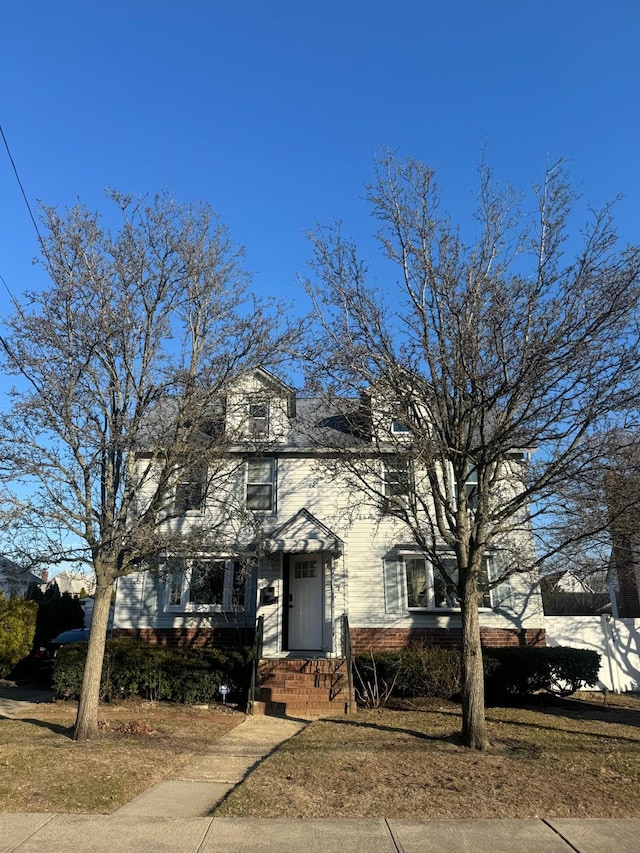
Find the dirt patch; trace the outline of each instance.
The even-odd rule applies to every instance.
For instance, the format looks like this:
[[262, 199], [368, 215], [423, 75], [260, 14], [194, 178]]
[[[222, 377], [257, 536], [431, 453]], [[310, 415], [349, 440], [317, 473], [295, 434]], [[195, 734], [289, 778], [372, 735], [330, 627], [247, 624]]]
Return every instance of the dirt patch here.
[[260, 765], [215, 813], [220, 816], [309, 817], [469, 818], [518, 818], [580, 816], [601, 817], [640, 817], [640, 695], [610, 698], [605, 705], [600, 695], [555, 702], [542, 707], [487, 709], [490, 749], [483, 753], [469, 751], [460, 744], [460, 708], [454, 704], [428, 701], [380, 711], [360, 712], [356, 718], [316, 721]]
[[245, 716], [225, 706], [214, 706], [207, 709], [131, 700], [121, 704], [100, 706], [100, 738], [85, 744], [74, 743], [71, 739], [77, 706], [75, 702], [60, 702], [31, 706], [26, 717], [1, 720], [0, 726], [0, 812], [31, 812], [110, 813], [158, 781], [169, 776], [243, 720]]

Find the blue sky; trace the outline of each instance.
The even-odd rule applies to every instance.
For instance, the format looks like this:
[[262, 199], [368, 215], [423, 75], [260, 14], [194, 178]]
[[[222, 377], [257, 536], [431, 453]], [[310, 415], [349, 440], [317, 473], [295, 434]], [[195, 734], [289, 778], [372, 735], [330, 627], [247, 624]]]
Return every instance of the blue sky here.
[[[547, 156], [566, 156], [586, 198], [596, 206], [623, 192], [617, 215], [624, 242], [636, 241], [640, 208], [639, 82], [640, 6], [635, 0], [448, 0], [341, 0], [305, 1], [125, 0], [90, 2], [83, 0], [0, 0], [0, 118], [29, 200], [65, 206], [80, 198], [91, 207], [103, 207], [105, 186], [138, 193], [168, 188], [183, 201], [205, 199], [218, 211], [236, 241], [245, 244], [257, 291], [285, 296], [305, 308], [295, 279], [310, 254], [303, 234], [318, 221], [344, 220], [346, 232], [364, 240], [375, 229], [361, 196], [376, 153], [384, 143], [403, 155], [419, 157], [437, 169], [446, 207], [463, 222], [469, 217], [481, 147], [486, 140], [489, 160], [499, 176], [525, 189], [542, 175]], [[14, 294], [40, 283], [31, 261], [37, 250], [36, 238], [5, 151], [0, 149], [0, 272]], [[1, 293], [0, 312], [6, 308], [7, 296]]]

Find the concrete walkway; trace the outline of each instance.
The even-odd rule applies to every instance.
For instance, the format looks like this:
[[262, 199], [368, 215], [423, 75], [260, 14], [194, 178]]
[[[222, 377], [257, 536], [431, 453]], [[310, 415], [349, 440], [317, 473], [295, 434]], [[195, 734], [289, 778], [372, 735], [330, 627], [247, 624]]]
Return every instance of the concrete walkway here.
[[34, 686], [22, 686], [16, 685], [12, 682], [0, 679], [0, 717], [16, 717], [25, 716], [30, 706], [37, 704], [51, 702], [53, 698], [53, 691], [47, 688]]
[[181, 769], [176, 776], [155, 785], [115, 812], [115, 816], [190, 817], [207, 816], [239, 782], [282, 743], [295, 735], [304, 728], [305, 723], [300, 721], [261, 716], [247, 718], [204, 752]]
[[[211, 818], [212, 809], [265, 757], [306, 725], [300, 721], [256, 716], [248, 718], [172, 778], [159, 783], [111, 815], [43, 814], [0, 814], [0, 853], [185, 853], [373, 853], [572, 853], [638, 853], [640, 849], [640, 819], [616, 820], [559, 819], [555, 820], [392, 820], [381, 817], [373, 819], [299, 819]], [[34, 693], [18, 698], [12, 690], [10, 700], [0, 694], [0, 716], [23, 716], [29, 701], [46, 701], [46, 695]]]

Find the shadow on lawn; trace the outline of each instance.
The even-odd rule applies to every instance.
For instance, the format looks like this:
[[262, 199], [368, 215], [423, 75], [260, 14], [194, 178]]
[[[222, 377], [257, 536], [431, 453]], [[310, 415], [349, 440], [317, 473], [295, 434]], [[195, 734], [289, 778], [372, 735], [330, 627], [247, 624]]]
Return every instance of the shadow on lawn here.
[[[546, 706], [528, 704], [504, 706], [498, 707], [507, 707], [511, 710], [521, 710], [537, 713], [551, 718], [560, 717], [570, 719], [578, 723], [600, 722], [615, 723], [632, 727], [637, 727], [640, 723], [637, 717], [638, 712], [631, 710], [618, 708], [610, 710], [628, 712], [616, 718], [604, 716], [595, 709], [591, 711], [577, 711], [571, 706], [567, 707], [570, 700], [556, 700], [564, 705]], [[506, 725], [524, 729], [533, 729], [544, 732], [556, 730], [568, 735], [625, 742], [640, 746], [640, 737], [636, 738], [618, 734], [574, 729], [558, 729], [551, 720], [548, 726], [533, 721], [506, 719], [499, 716], [497, 706], [487, 707], [487, 723], [502, 723]], [[441, 708], [437, 713], [460, 720], [459, 713]], [[634, 720], [629, 719], [628, 714], [636, 716]], [[574, 700], [573, 705], [582, 705]]]
[[71, 740], [73, 739], [74, 725], [66, 726], [49, 721], [34, 718], [20, 717], [3, 717], [0, 715], [1, 720], [2, 719], [10, 720], [17, 723], [27, 723], [42, 728], [47, 729], [56, 734], [59, 734], [64, 736]]
[[529, 702], [520, 706], [514, 706], [549, 716], [559, 716], [578, 721], [611, 723], [634, 727], [640, 727], [640, 701], [637, 709], [605, 704], [598, 704], [570, 698], [545, 697], [538, 703], [533, 704]]
[[463, 746], [462, 737], [460, 733], [456, 732], [449, 735], [434, 735], [419, 731], [414, 729], [375, 723], [338, 718], [327, 718], [321, 721], [324, 723], [348, 727], [395, 733], [406, 734], [416, 738], [432, 742], [446, 743], [457, 746]]

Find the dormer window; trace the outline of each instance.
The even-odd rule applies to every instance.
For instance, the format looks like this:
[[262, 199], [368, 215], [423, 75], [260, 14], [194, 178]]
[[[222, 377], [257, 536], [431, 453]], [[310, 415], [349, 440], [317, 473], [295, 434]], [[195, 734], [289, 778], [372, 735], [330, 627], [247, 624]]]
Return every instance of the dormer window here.
[[395, 418], [392, 422], [391, 430], [393, 434], [409, 434], [410, 430], [409, 426], [404, 422]]
[[248, 432], [251, 437], [266, 437], [268, 434], [269, 407], [267, 402], [255, 402], [248, 405]]
[[410, 424], [412, 420], [410, 411], [406, 404], [397, 401], [391, 405], [390, 413], [392, 417], [391, 424], [391, 434], [405, 436], [411, 433]]

